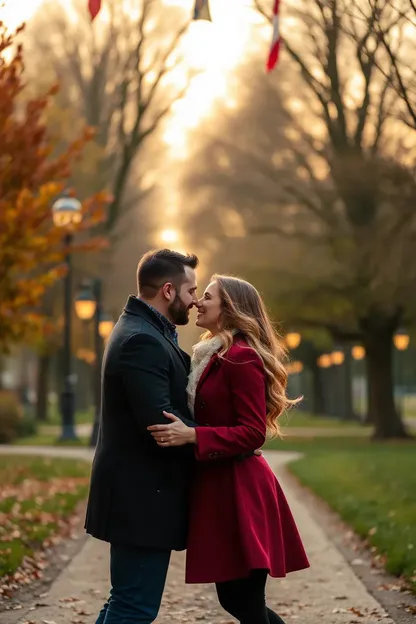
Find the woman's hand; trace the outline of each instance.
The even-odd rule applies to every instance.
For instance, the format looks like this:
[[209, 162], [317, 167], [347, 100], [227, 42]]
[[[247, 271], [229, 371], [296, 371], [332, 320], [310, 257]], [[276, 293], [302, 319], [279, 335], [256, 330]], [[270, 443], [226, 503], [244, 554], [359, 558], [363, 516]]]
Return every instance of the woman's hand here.
[[149, 426], [148, 429], [155, 440], [160, 447], [164, 447], [181, 446], [190, 443], [196, 443], [196, 434], [195, 429], [187, 426], [179, 418], [174, 415], [164, 411], [163, 413], [165, 417], [173, 421], [171, 424], [155, 425]]

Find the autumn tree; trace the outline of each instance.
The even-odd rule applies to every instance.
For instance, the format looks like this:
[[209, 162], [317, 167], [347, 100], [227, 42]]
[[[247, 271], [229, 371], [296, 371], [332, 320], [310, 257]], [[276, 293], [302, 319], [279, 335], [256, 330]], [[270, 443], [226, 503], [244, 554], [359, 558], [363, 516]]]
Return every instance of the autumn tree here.
[[[151, 0], [133, 0], [125, 2], [108, 0], [99, 16], [92, 25], [85, 0], [76, 0], [69, 8], [53, 3], [45, 4], [29, 26], [29, 42], [36, 76], [40, 64], [46, 80], [57, 77], [61, 85], [59, 101], [62, 110], [83, 119], [90, 126], [96, 128], [95, 142], [102, 157], [94, 175], [87, 176], [89, 185], [104, 185], [112, 192], [113, 200], [109, 207], [106, 228], [111, 231], [128, 204], [136, 205], [142, 193], [149, 190], [143, 178], [148, 174], [151, 163], [143, 148], [151, 137], [157, 135], [175, 102], [185, 94], [190, 76], [183, 64], [181, 44], [189, 24], [189, 17], [180, 8]], [[125, 196], [129, 188], [129, 199]], [[158, 161], [164, 161], [161, 154]]]
[[[255, 256], [249, 257], [263, 277], [263, 287], [275, 290], [275, 297], [294, 323], [327, 329], [336, 341], [360, 341], [366, 347], [369, 391], [369, 410], [378, 438], [403, 437], [406, 431], [394, 404], [392, 377], [392, 337], [401, 324], [411, 322], [415, 313], [415, 299], [409, 296], [416, 286], [415, 257], [415, 214], [413, 208], [416, 195], [415, 173], [411, 158], [412, 148], [398, 118], [405, 108], [391, 79], [393, 68], [375, 27], [376, 21], [387, 32], [392, 17], [389, 2], [377, 1], [367, 13], [363, 13], [363, 2], [315, 1], [292, 4], [288, 9], [296, 28], [283, 39], [287, 53], [278, 72], [268, 81], [251, 69], [241, 80], [242, 105], [236, 112], [222, 112], [221, 128], [204, 143], [188, 177], [188, 190], [205, 196], [201, 204], [207, 207], [204, 218], [193, 221], [206, 229], [213, 214], [217, 214], [216, 230], [224, 232], [223, 223], [241, 221], [244, 233], [258, 236]], [[227, 258], [235, 257], [227, 242]]]
[[[39, 305], [45, 292], [64, 274], [63, 260], [67, 251], [64, 242], [68, 230], [54, 226], [51, 215], [51, 204], [67, 186], [71, 173], [71, 166], [80, 155], [92, 132], [88, 129], [61, 154], [53, 158], [54, 141], [46, 132], [44, 116], [55, 90], [50, 90], [42, 97], [25, 99], [24, 61], [22, 45], [16, 45], [16, 38], [22, 31], [9, 34], [4, 24], [0, 22], [0, 89], [2, 96], [0, 102], [0, 292], [0, 351], [6, 350], [10, 344], [39, 334], [40, 330], [49, 331], [39, 311]], [[102, 244], [99, 240], [88, 240], [88, 231], [104, 217], [105, 194], [98, 194], [83, 203], [83, 220], [74, 228], [82, 234], [83, 241], [78, 249], [95, 249]]]
[[[401, 120], [409, 127], [416, 131], [416, 72], [414, 60], [416, 53], [416, 3], [412, 0], [402, 0], [392, 3], [391, 23], [386, 25], [378, 20], [375, 24], [375, 28], [389, 59], [391, 68], [390, 79], [404, 105], [404, 109], [400, 114]], [[368, 5], [371, 7], [374, 0], [368, 0]], [[403, 45], [403, 39], [406, 34], [406, 45]]]

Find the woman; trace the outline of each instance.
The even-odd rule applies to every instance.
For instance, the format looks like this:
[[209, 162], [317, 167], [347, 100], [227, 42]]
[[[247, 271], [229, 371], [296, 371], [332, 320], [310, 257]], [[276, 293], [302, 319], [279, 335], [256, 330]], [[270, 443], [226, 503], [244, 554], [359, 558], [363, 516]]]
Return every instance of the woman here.
[[285, 395], [287, 376], [283, 363], [284, 352], [277, 339], [260, 296], [252, 285], [240, 279], [215, 275], [198, 304], [197, 325], [207, 330], [195, 347], [188, 387], [189, 404], [200, 426], [195, 429], [188, 427], [173, 415], [165, 413], [174, 423], [149, 427], [160, 447], [177, 446], [190, 443], [195, 445], [195, 456], [198, 461], [191, 503], [191, 516], [186, 569], [186, 583], [215, 583], [222, 607], [243, 624], [284, 624], [282, 619], [266, 606], [265, 591], [267, 576], [283, 577], [289, 572], [310, 567], [285, 497], [272, 471], [263, 457], [253, 454], [264, 443], [267, 430], [274, 435], [279, 434], [278, 417], [292, 402]]

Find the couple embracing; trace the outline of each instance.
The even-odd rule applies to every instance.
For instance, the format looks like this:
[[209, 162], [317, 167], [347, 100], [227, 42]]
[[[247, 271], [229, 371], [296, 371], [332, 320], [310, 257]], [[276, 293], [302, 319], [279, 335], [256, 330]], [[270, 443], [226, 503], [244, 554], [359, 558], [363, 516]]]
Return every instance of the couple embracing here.
[[[290, 510], [276, 477], [259, 451], [268, 433], [278, 433], [278, 418], [291, 403], [285, 395], [287, 377], [283, 362], [284, 354], [258, 291], [248, 282], [232, 277], [214, 276], [200, 299], [197, 295], [196, 272], [198, 257], [167, 250], [149, 251], [140, 261], [137, 274], [138, 296], [130, 296], [109, 340], [103, 360], [100, 432], [93, 465], [86, 523], [87, 533], [110, 543], [111, 593], [95, 624], [149, 624], [157, 618], [172, 550], [187, 550], [186, 583], [215, 583], [220, 605], [242, 624], [285, 624], [265, 603], [266, 577], [283, 577], [289, 572], [307, 568], [309, 564]], [[188, 324], [191, 308], [197, 308], [196, 326], [206, 329], [191, 358], [179, 348], [176, 326]]]

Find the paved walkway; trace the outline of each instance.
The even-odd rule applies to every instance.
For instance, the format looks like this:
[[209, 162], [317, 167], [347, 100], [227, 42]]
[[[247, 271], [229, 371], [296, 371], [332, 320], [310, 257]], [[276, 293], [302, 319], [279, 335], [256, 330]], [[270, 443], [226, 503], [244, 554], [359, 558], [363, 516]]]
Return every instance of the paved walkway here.
[[[288, 497], [311, 561], [312, 569], [291, 575], [283, 580], [271, 579], [268, 584], [268, 597], [270, 606], [283, 617], [287, 624], [294, 622], [301, 624], [369, 624], [382, 621], [386, 624], [394, 624], [356, 576], [352, 569], [312, 516], [302, 499], [300, 490], [293, 488], [292, 481], [285, 476], [284, 465], [297, 456], [292, 453], [275, 452], [264, 454], [274, 469]], [[41, 600], [41, 605], [30, 611], [6, 612], [1, 614], [2, 624], [19, 624], [24, 622], [32, 624], [92, 624], [108, 592], [108, 546], [89, 537], [82, 549], [55, 581], [48, 595]], [[212, 586], [184, 585], [184, 553], [175, 553], [172, 561], [162, 608], [156, 624], [188, 623], [205, 622], [209, 624], [231, 624], [235, 621], [219, 608]], [[19, 453], [36, 453], [89, 459], [92, 453], [87, 449], [38, 448], [8, 447], [6, 452]]]

